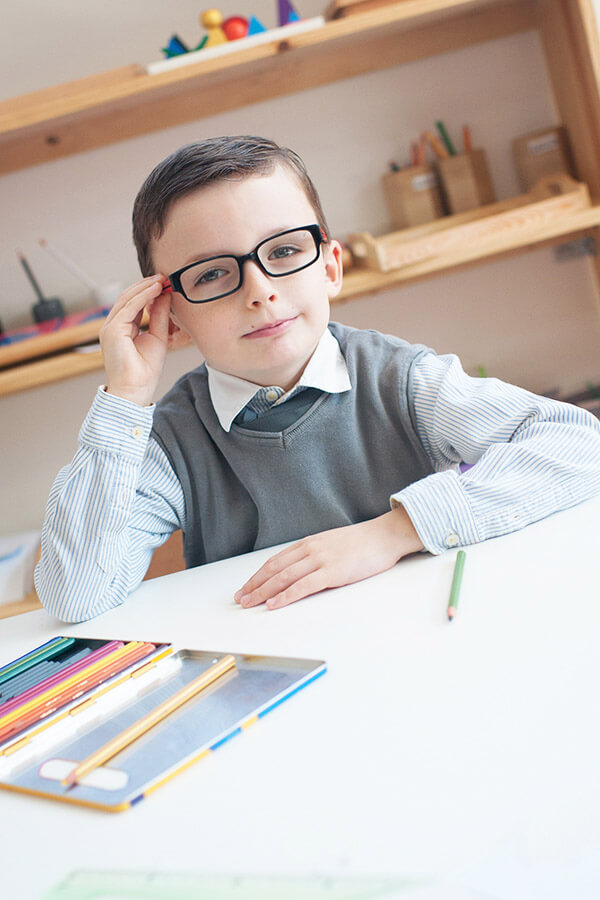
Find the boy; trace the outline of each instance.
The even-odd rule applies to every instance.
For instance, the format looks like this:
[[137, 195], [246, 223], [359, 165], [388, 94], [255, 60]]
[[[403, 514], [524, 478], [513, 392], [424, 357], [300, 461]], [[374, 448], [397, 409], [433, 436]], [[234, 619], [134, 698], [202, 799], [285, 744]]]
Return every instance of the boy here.
[[[192, 566], [280, 543], [296, 542], [272, 557], [234, 596], [241, 606], [279, 607], [327, 588], [363, 579], [393, 566], [403, 556], [426, 549], [434, 554], [511, 531], [600, 492], [600, 424], [590, 414], [491, 379], [469, 379], [456, 360], [394, 338], [329, 323], [329, 302], [342, 288], [341, 247], [330, 237], [319, 199], [299, 157], [262, 137], [217, 138], [184, 147], [156, 167], [138, 193], [133, 212], [133, 232], [143, 278], [122, 294], [103, 326], [101, 340], [107, 376], [81, 429], [79, 453], [57, 478], [49, 499], [35, 586], [46, 608], [65, 620], [81, 621], [119, 604], [141, 582], [154, 549], [181, 526], [186, 564]], [[206, 362], [180, 380], [156, 406], [152, 404], [168, 346], [191, 337]], [[150, 314], [148, 332], [139, 330], [144, 309]], [[474, 466], [460, 475], [461, 460]]]

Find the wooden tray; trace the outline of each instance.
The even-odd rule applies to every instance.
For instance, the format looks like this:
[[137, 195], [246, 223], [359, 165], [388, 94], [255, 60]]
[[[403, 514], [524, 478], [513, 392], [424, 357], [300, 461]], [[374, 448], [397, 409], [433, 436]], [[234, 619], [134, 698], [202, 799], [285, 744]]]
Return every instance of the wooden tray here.
[[0, 369], [15, 365], [22, 362], [50, 355], [54, 353], [97, 340], [104, 320], [98, 320], [47, 334], [29, 338], [20, 342], [0, 347]]
[[446, 257], [451, 261], [452, 255], [467, 245], [485, 246], [486, 242], [497, 244], [505, 233], [513, 243], [514, 232], [538, 229], [550, 220], [567, 216], [592, 205], [587, 185], [575, 181], [567, 175], [561, 174], [553, 177], [542, 179], [530, 192], [499, 202], [480, 207], [460, 214], [445, 217], [423, 225], [377, 237], [367, 233], [355, 233], [349, 236], [346, 243], [350, 248], [355, 261], [359, 265], [386, 272], [430, 259]]

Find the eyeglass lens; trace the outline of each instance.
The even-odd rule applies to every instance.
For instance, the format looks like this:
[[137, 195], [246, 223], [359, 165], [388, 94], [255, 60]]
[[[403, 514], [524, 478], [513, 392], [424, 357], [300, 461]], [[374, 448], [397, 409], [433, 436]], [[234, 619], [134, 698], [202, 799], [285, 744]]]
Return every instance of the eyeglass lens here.
[[[238, 261], [235, 256], [222, 256], [199, 262], [181, 273], [181, 285], [187, 297], [193, 302], [206, 302], [237, 290], [242, 284], [242, 275]], [[290, 274], [313, 263], [318, 257], [320, 251], [311, 230], [298, 229], [269, 239], [257, 247], [257, 257], [267, 274], [275, 276]]]

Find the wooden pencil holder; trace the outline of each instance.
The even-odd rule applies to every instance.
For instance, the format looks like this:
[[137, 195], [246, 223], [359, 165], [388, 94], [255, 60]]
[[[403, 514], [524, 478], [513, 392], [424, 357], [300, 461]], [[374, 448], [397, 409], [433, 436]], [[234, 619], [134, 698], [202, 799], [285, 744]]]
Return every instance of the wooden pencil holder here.
[[438, 161], [438, 169], [447, 206], [450, 214], [460, 213], [481, 206], [495, 202], [496, 198], [495, 193], [489, 172], [485, 152], [479, 148], [468, 153], [450, 156]]
[[431, 166], [413, 166], [406, 169], [386, 174], [382, 178], [383, 188], [392, 224], [397, 230], [430, 222], [444, 215], [444, 208], [437, 172]]
[[556, 126], [536, 131], [522, 136], [512, 141], [513, 156], [522, 189], [527, 191], [533, 188], [540, 178], [556, 175], [560, 173], [576, 177], [566, 128], [562, 126]]

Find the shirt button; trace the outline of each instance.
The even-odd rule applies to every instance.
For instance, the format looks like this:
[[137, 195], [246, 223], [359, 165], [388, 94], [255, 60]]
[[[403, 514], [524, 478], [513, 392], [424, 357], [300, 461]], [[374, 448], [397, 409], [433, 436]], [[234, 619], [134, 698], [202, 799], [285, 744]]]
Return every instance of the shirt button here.
[[446, 537], [446, 546], [449, 548], [455, 547], [459, 544], [460, 540], [459, 536], [454, 532], [449, 532]]
[[136, 426], [131, 429], [131, 436], [137, 440], [141, 440], [144, 436], [144, 432], [143, 428], [139, 426]]
[[267, 390], [266, 396], [267, 400], [272, 402], [273, 401], [277, 399], [277, 392], [273, 390], [269, 390], [268, 392]]

